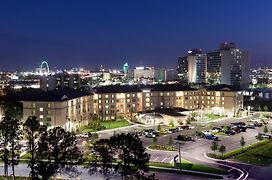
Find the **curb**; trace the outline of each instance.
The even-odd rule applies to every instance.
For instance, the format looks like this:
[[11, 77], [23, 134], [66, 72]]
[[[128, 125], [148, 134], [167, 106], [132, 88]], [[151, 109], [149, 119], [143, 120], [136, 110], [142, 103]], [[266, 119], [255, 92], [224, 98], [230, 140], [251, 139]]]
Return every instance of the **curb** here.
[[[242, 170], [233, 166], [228, 165], [221, 163], [216, 163], [218, 164], [229, 168], [234, 169], [242, 173], [241, 174], [236, 180], [246, 180], [249, 175], [249, 174], [245, 169], [244, 171], [246, 172], [246, 176], [245, 174]], [[222, 160], [209, 157], [208, 157], [206, 153], [202, 154], [204, 155], [204, 157], [210, 160], [222, 162], [225, 162], [234, 163], [234, 162], [226, 160]], [[245, 176], [243, 179], [244, 174]]]

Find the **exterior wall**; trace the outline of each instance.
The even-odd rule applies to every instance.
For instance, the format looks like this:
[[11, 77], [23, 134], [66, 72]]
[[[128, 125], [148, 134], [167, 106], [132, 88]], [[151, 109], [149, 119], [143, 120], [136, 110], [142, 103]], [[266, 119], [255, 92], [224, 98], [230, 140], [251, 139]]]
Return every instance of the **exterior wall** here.
[[43, 125], [50, 127], [60, 126], [70, 131], [74, 131], [78, 129], [82, 125], [86, 125], [90, 119], [91, 101], [91, 96], [86, 96], [68, 100], [64, 101], [50, 102], [42, 102], [44, 101], [39, 102], [23, 101], [23, 118], [24, 122], [29, 116], [36, 116], [39, 121]]
[[93, 95], [81, 97], [69, 100], [57, 102], [39, 102], [23, 101], [23, 120], [26, 120], [30, 116], [36, 116], [43, 125], [52, 126], [61, 126], [71, 131], [76, 130], [81, 126], [87, 124], [94, 116], [105, 120], [114, 119], [120, 117], [132, 118], [136, 113], [149, 110], [153, 110], [157, 108], [184, 108], [190, 110], [200, 109], [205, 110], [220, 109], [225, 114], [229, 116], [233, 116], [237, 114], [239, 109], [243, 109], [243, 95], [238, 92], [226, 90], [216, 91], [207, 91], [207, 89], [203, 89], [186, 91], [152, 91], [149, 89], [144, 89], [140, 92], [114, 93], [99, 93], [101, 94], [94, 93]]

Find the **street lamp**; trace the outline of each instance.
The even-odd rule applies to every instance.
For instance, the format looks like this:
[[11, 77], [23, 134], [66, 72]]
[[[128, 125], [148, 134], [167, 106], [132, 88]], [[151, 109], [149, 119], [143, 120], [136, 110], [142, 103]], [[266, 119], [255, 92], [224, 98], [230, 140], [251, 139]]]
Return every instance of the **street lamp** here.
[[156, 130], [155, 123], [156, 119], [155, 118], [155, 111], [153, 112], [154, 124], [154, 132]]

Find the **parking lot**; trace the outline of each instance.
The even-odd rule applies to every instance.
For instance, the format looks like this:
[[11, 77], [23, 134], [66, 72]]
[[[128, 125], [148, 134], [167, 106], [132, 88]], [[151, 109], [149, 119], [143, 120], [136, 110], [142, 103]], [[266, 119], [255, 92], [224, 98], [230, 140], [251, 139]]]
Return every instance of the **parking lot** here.
[[[215, 122], [211, 124], [207, 124], [206, 126], [198, 126], [195, 124], [191, 124], [196, 127], [194, 129], [184, 130], [174, 133], [170, 134], [161, 135], [157, 137], [157, 144], [161, 145], [168, 146], [170, 141], [170, 136], [173, 142], [172, 146], [176, 146], [178, 150], [178, 142], [180, 142], [182, 155], [183, 157], [189, 159], [187, 160], [194, 159], [199, 159], [204, 153], [211, 152], [210, 147], [212, 143], [212, 140], [196, 136], [195, 137], [195, 132], [198, 131], [210, 130], [213, 127], [219, 127], [229, 125], [235, 122], [244, 122], [249, 125], [249, 119], [257, 119], [258, 115], [241, 119], [234, 118], [226, 119], [222, 121]], [[258, 141], [255, 136], [260, 132], [263, 132], [264, 126], [259, 127], [255, 127], [255, 129], [247, 128], [245, 132], [236, 133], [233, 135], [227, 135], [223, 133], [216, 135], [219, 139], [218, 144], [220, 145], [222, 144], [226, 146], [226, 151], [234, 150], [241, 147], [240, 143], [241, 137], [244, 137], [245, 145], [253, 144]], [[170, 152], [163, 151], [165, 152], [148, 151], [151, 155], [151, 161], [168, 163], [173, 161], [174, 156], [178, 154], [178, 151]], [[175, 141], [175, 138], [179, 135], [187, 135], [192, 137], [194, 141]], [[142, 136], [143, 145], [147, 147], [153, 143], [153, 139]], [[267, 120], [268, 122], [267, 126], [269, 130], [267, 134], [271, 134], [272, 124], [272, 120]]]

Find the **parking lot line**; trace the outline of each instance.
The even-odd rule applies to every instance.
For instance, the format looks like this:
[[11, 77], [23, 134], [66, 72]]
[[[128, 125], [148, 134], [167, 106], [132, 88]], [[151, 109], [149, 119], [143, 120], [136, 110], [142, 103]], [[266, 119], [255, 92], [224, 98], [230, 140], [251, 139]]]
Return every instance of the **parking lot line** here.
[[159, 157], [158, 155], [153, 161], [156, 162], [156, 161]]
[[163, 162], [169, 157], [167, 157], [163, 159], [162, 162]]

